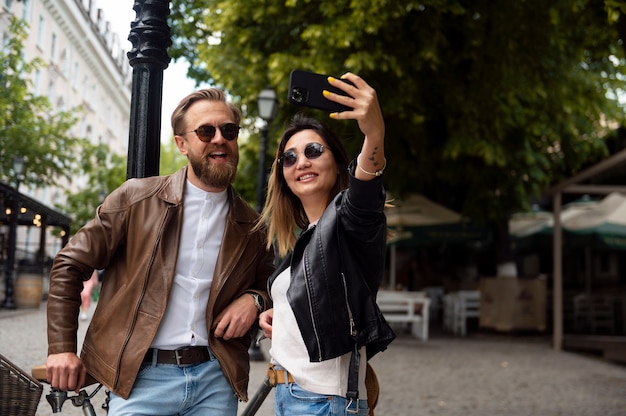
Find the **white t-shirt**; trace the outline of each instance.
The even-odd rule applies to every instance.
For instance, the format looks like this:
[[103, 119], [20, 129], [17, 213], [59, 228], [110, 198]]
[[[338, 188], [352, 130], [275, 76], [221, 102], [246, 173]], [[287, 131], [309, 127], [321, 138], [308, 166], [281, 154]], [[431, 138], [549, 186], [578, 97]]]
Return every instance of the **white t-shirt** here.
[[[286, 293], [290, 283], [290, 267], [278, 275], [271, 287], [271, 293], [273, 301], [272, 340], [270, 351], [271, 362], [287, 370], [293, 377], [296, 383], [304, 389], [315, 393], [345, 397], [348, 383], [348, 374], [351, 352], [336, 358], [319, 362], [310, 362], [307, 350], [292, 310], [287, 300]], [[365, 375], [367, 362], [364, 348], [362, 348], [359, 372], [359, 399], [366, 399]]]

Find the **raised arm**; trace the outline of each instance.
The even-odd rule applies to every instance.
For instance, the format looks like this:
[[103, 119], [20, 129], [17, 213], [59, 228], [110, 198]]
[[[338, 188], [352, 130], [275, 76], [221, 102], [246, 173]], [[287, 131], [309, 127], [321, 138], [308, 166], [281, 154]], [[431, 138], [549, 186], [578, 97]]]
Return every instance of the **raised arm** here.
[[341, 78], [351, 81], [352, 85], [330, 77], [329, 81], [332, 85], [345, 91], [349, 96], [344, 96], [327, 91], [323, 93], [328, 99], [350, 107], [351, 111], [332, 113], [330, 117], [338, 120], [355, 119], [358, 123], [360, 130], [365, 136], [361, 151], [357, 161], [356, 177], [361, 180], [369, 180], [381, 175], [386, 166], [386, 162], [384, 150], [384, 142], [385, 128], [382, 113], [375, 90], [360, 77], [351, 73], [346, 73]]

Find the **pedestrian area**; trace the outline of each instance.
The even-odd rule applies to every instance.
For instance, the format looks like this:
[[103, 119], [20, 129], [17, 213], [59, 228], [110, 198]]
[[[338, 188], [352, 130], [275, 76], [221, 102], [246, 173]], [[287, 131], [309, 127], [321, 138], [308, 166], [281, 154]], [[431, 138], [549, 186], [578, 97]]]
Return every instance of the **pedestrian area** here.
[[[490, 333], [474, 330], [462, 337], [441, 332], [435, 327], [425, 343], [403, 333], [392, 343], [388, 350], [374, 357], [371, 362], [377, 373], [381, 387], [380, 397], [376, 412], [377, 416], [561, 416], [626, 416], [626, 366], [605, 361], [600, 357], [569, 352], [556, 352], [551, 349], [549, 335], [524, 336]], [[37, 310], [0, 311], [0, 353], [20, 368], [30, 370], [33, 366], [44, 363], [46, 354], [45, 303]], [[252, 398], [265, 376], [266, 362], [253, 362], [249, 393]], [[273, 416], [273, 392], [271, 392], [256, 414], [260, 416]], [[52, 415], [51, 410], [45, 398], [49, 388], [45, 386], [37, 415]], [[61, 415], [83, 415], [82, 410], [65, 401]], [[99, 408], [104, 399], [103, 389], [92, 399], [98, 415], [105, 415], [104, 411]], [[268, 358], [269, 340], [263, 340], [262, 350]], [[80, 321], [80, 337], [84, 333], [89, 321]], [[240, 414], [245, 407], [245, 403], [240, 404]]]

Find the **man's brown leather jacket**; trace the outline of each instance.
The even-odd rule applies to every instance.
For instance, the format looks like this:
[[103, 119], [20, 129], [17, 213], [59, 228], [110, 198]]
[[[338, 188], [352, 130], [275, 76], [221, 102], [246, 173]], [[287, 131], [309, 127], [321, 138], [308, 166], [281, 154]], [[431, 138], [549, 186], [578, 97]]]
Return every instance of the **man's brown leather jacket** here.
[[[183, 196], [187, 170], [183, 168], [172, 175], [129, 180], [111, 194], [99, 208], [96, 217], [83, 227], [57, 255], [51, 272], [48, 305], [48, 353], [76, 352], [80, 293], [84, 283], [95, 269], [106, 269], [97, 307], [83, 343], [81, 357], [90, 375], [121, 397], [128, 398], [141, 364], [162, 319], [173, 282], [182, 224]], [[263, 232], [251, 232], [259, 215], [231, 189], [228, 189], [229, 208], [222, 245], [219, 253], [213, 282], [207, 306], [206, 325], [211, 328], [214, 317], [236, 298], [249, 291], [260, 293], [268, 306], [266, 282], [273, 269], [273, 253], [265, 249], [266, 237]], [[227, 341], [216, 338], [209, 330], [209, 345], [239, 399], [246, 400], [249, 375], [248, 349], [251, 342], [251, 335]]]

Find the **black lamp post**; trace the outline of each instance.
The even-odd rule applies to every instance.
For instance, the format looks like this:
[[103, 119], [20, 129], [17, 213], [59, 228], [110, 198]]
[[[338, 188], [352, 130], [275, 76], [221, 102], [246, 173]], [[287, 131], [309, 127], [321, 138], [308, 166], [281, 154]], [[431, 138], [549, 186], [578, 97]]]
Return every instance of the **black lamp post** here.
[[264, 193], [266, 177], [266, 170], [265, 166], [266, 158], [266, 152], [268, 136], [268, 126], [275, 117], [279, 104], [275, 91], [271, 87], [265, 88], [267, 89], [262, 90], [257, 99], [259, 115], [265, 122], [261, 130], [261, 143], [259, 167], [257, 195], [257, 203], [256, 208], [258, 212], [261, 212], [264, 202]]
[[19, 190], [19, 186], [23, 176], [25, 165], [23, 157], [19, 156], [14, 158], [13, 163], [13, 170], [15, 175], [16, 185], [16, 192], [10, 203], [10, 211], [9, 225], [8, 248], [7, 259], [5, 265], [5, 297], [2, 307], [8, 309], [15, 309], [16, 305], [14, 301], [14, 273], [18, 217], [20, 205]]
[[16, 178], [16, 189], [19, 193], [19, 188], [21, 181], [23, 178], [23, 176], [25, 168], [25, 162], [23, 157], [21, 156], [16, 156], [13, 160], [13, 168]]
[[135, 20], [130, 24], [131, 28], [128, 39], [132, 44], [132, 48], [127, 54], [130, 65], [133, 69], [127, 170], [127, 178], [140, 178], [159, 175], [161, 114], [163, 82], [163, 72], [168, 66], [171, 59], [167, 52], [167, 48], [172, 45], [170, 30], [167, 22], [170, 11], [170, 0], [134, 0], [133, 10], [137, 13]]
[[[265, 166], [266, 160], [266, 152], [268, 136], [268, 128], [269, 124], [274, 118], [278, 109], [278, 101], [275, 91], [270, 87], [261, 91], [257, 99], [259, 115], [265, 122], [261, 130], [261, 143], [259, 167], [256, 209], [259, 214], [262, 210], [264, 202], [264, 193], [266, 178], [266, 170]], [[251, 361], [265, 361], [263, 353], [253, 337], [252, 343], [248, 351]]]

